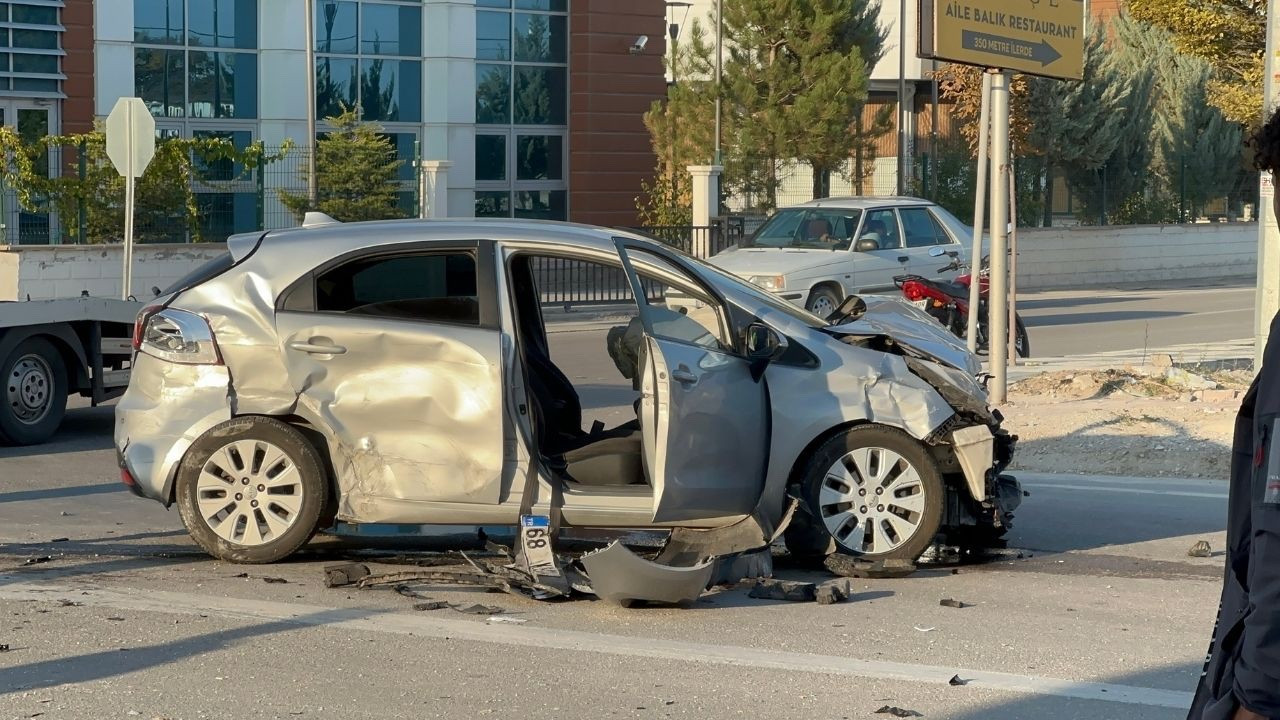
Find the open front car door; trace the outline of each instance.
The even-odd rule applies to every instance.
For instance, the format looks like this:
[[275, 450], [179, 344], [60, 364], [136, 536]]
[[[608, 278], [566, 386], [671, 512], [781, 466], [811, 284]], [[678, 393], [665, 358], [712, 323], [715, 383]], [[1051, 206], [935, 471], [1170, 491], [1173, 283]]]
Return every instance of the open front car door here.
[[[677, 255], [636, 241], [619, 238], [615, 242], [638, 306], [645, 337], [644, 352], [638, 367], [641, 374], [641, 418], [645, 469], [654, 491], [654, 522], [669, 522], [744, 515], [754, 511], [763, 489], [770, 442], [769, 403], [760, 360], [747, 356], [748, 338], [736, 338], [729, 332], [728, 309], [722, 297], [685, 267]], [[666, 287], [702, 300], [705, 306], [684, 314], [667, 308], [661, 298]]]

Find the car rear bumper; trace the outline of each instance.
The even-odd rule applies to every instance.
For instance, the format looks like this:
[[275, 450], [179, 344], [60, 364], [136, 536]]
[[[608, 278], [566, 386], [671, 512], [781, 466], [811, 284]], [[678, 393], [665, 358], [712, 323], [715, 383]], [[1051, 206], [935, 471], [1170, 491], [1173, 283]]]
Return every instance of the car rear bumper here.
[[211, 427], [232, 417], [227, 393], [231, 380], [227, 368], [219, 365], [185, 365], [170, 363], [139, 352], [135, 360], [129, 386], [116, 408], [115, 443], [123, 483], [136, 495], [169, 504], [172, 498], [172, 484], [178, 465], [193, 442]]

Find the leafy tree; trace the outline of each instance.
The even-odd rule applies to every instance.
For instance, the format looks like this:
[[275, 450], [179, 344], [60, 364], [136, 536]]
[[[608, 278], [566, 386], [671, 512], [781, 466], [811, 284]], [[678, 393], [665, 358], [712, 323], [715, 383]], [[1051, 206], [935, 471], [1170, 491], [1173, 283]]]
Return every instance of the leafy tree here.
[[734, 152], [729, 161], [740, 166], [728, 178], [739, 182], [744, 189], [760, 193], [763, 207], [775, 208], [779, 161], [796, 158], [806, 161], [820, 174], [845, 163], [852, 145], [852, 129], [867, 95], [869, 67], [849, 33], [866, 11], [866, 4], [852, 0], [814, 0], [804, 3], [781, 0], [742, 0], [725, 5], [723, 20], [729, 55], [724, 67], [723, 88], [728, 116], [735, 117]]
[[665, 100], [654, 102], [644, 116], [656, 160], [653, 179], [642, 181], [642, 195], [635, 199], [640, 222], [649, 226], [688, 225], [691, 221], [691, 186], [686, 178], [688, 165], [709, 164], [712, 160], [714, 141], [714, 112], [713, 51], [699, 22], [696, 18], [689, 26], [690, 42], [674, 43], [666, 61], [673, 78]]
[[1205, 60], [1214, 69], [1207, 96], [1211, 104], [1220, 109], [1228, 120], [1253, 128], [1260, 123], [1262, 112], [1261, 88], [1264, 74], [1266, 0], [1129, 0], [1127, 10], [1135, 19], [1169, 31], [1181, 52]]
[[[317, 210], [343, 222], [397, 218], [405, 216], [398, 206], [398, 171], [404, 161], [397, 159], [395, 149], [378, 124], [360, 121], [358, 108], [344, 108], [342, 114], [326, 119], [335, 129], [316, 143], [317, 201], [313, 207], [307, 195], [281, 191], [281, 201], [300, 221], [308, 210]], [[301, 178], [304, 182], [308, 179], [304, 171]]]

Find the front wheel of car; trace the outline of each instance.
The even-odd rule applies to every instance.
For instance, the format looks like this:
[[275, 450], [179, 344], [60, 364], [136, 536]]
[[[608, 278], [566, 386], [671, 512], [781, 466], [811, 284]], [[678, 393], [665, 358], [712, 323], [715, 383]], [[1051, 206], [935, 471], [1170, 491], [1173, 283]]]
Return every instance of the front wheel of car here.
[[922, 444], [900, 430], [878, 425], [863, 425], [840, 432], [821, 446], [810, 461], [802, 479], [802, 492], [808, 516], [794, 527], [785, 540], [795, 555], [812, 557], [828, 549], [869, 559], [917, 559], [932, 543], [942, 524], [944, 489], [941, 473]]
[[839, 298], [833, 290], [827, 287], [819, 287], [812, 290], [806, 302], [805, 309], [819, 318], [825, 319], [835, 312], [840, 302]]
[[328, 496], [321, 461], [314, 447], [294, 428], [273, 418], [247, 416], [223, 422], [206, 433], [193, 444], [180, 466], [176, 479], [177, 503], [184, 523], [195, 542], [211, 555], [225, 561], [241, 563], [270, 563], [282, 560], [303, 546], [313, 536]]

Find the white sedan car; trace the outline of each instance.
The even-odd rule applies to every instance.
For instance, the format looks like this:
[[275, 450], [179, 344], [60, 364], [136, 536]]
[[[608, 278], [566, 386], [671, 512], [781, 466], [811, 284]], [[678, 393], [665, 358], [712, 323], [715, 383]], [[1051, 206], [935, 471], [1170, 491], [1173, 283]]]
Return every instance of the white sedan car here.
[[[967, 260], [971, 229], [944, 208], [923, 199], [899, 197], [851, 197], [822, 199], [778, 210], [759, 230], [739, 245], [712, 257], [708, 262], [780, 296], [822, 318], [830, 314], [847, 295], [897, 292], [893, 278], [904, 273], [939, 279], [940, 260], [930, 255], [931, 248], [942, 246]], [[680, 304], [680, 298], [670, 298], [671, 304]]]

